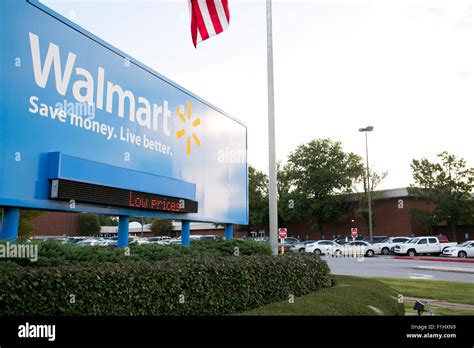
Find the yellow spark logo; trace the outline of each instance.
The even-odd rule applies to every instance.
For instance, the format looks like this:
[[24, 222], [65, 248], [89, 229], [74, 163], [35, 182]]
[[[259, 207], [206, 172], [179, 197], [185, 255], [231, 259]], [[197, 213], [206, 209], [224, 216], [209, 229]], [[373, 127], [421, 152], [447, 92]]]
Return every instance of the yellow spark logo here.
[[[186, 151], [187, 155], [191, 155], [191, 137], [198, 148], [201, 144], [199, 139], [195, 133], [191, 131], [189, 132], [192, 133], [187, 135]], [[177, 113], [179, 117], [185, 125], [188, 119], [190, 123], [191, 121], [191, 104], [189, 101], [187, 104], [187, 120], [183, 113], [179, 107], [177, 109]], [[185, 128], [183, 128], [176, 132], [176, 138], [179, 139], [187, 134]], [[201, 122], [199, 117], [192, 121], [192, 127], [194, 128], [200, 125]]]

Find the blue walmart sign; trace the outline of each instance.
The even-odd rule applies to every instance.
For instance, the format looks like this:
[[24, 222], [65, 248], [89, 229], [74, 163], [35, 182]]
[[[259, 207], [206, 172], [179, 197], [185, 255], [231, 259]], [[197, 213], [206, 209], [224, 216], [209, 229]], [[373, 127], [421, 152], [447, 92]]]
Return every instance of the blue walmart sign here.
[[[201, 221], [244, 224], [248, 223], [246, 127], [223, 112], [71, 22], [37, 1], [9, 1], [0, 2], [1, 74], [0, 89], [0, 206], [7, 206], [108, 214], [150, 216]], [[78, 200], [77, 205], [55, 199], [52, 195], [52, 183], [58, 180], [87, 184], [110, 189], [118, 189], [176, 198], [176, 208], [186, 200], [197, 203], [197, 212], [190, 213], [184, 209], [182, 213], [146, 210], [114, 205], [114, 201]]]

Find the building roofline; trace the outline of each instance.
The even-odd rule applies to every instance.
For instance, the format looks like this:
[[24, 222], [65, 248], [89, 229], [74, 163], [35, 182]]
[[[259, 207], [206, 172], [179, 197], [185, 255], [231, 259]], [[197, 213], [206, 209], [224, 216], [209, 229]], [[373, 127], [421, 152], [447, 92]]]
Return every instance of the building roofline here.
[[[396, 188], [392, 189], [380, 190], [373, 191], [373, 200], [377, 200], [395, 198], [402, 198], [411, 196], [408, 192], [408, 188], [407, 187], [404, 187], [400, 188]], [[354, 202], [358, 201], [358, 196], [362, 194], [364, 194], [364, 192], [355, 192], [357, 193], [352, 193], [345, 196], [344, 201], [349, 202]]]

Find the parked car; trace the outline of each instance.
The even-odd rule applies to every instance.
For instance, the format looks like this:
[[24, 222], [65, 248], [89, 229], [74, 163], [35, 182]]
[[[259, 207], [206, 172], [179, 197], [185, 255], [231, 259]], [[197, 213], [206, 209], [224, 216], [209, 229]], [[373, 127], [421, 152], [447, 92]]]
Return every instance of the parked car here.
[[[284, 241], [284, 251], [287, 252], [289, 251], [290, 247], [300, 242], [300, 240], [296, 238], [292, 237], [286, 237]], [[279, 238], [278, 241], [278, 249], [280, 253], [281, 251], [282, 241], [283, 240]]]
[[[340, 236], [336, 238], [332, 240], [332, 241], [337, 243], [341, 245], [345, 244], [346, 243], [354, 241], [354, 240], [352, 236]], [[354, 239], [357, 241], [358, 240], [362, 240], [365, 238], [362, 236], [358, 236]]]
[[104, 243], [101, 243], [101, 246], [117, 246], [117, 240], [107, 240], [107, 239], [102, 242]]
[[68, 237], [47, 236], [49, 237], [46, 237], [42, 236], [32, 237], [32, 241], [46, 243], [53, 242], [57, 242], [64, 243], [67, 238]]
[[[300, 242], [300, 240], [294, 237], [288, 237], [284, 239], [284, 241], [285, 245], [290, 244], [295, 244]], [[279, 238], [279, 244], [283, 243], [282, 242], [282, 239]]]
[[302, 241], [298, 243], [294, 244], [289, 247], [289, 251], [292, 252], [305, 252], [305, 249], [306, 245], [316, 242], [312, 240], [305, 240], [307, 241]]
[[203, 235], [199, 236], [196, 236], [198, 237], [192, 240], [198, 240], [202, 241], [209, 240], [214, 240], [218, 239], [217, 236], [213, 235]]
[[134, 239], [134, 242], [139, 245], [150, 244], [150, 240], [149, 242], [148, 238], [145, 238], [141, 237], [143, 238], [138, 238]]
[[458, 244], [453, 242], [454, 243], [445, 242], [441, 243], [437, 237], [431, 236], [424, 237], [416, 237], [405, 243], [399, 244], [395, 246], [394, 251], [397, 254], [407, 255], [411, 257], [422, 254], [433, 254], [438, 255], [442, 253], [447, 247], [455, 246]]
[[177, 240], [173, 239], [166, 239], [158, 241], [154, 242], [150, 242], [152, 243], [162, 245], [179, 244], [181, 243], [181, 240], [178, 240], [176, 244], [175, 241]]
[[181, 238], [175, 238], [173, 239], [165, 240], [161, 242], [161, 243], [165, 245], [176, 244], [181, 244]]
[[162, 236], [156, 236], [152, 237], [148, 237], [147, 240], [149, 244], [158, 244], [158, 242], [164, 241], [170, 239], [170, 237]]
[[[95, 244], [93, 245], [108, 246], [117, 246], [118, 240], [118, 236], [112, 236], [114, 237], [109, 237], [103, 238], [101, 242], [99, 244]], [[134, 244], [138, 244], [138, 237], [129, 236], [128, 243], [129, 245]]]
[[371, 243], [370, 238], [371, 237], [364, 237], [362, 240], [372, 244], [379, 243], [384, 241], [389, 237], [385, 236], [373, 236], [372, 241]]
[[389, 252], [394, 252], [394, 249], [397, 243], [404, 243], [410, 240], [412, 238], [408, 237], [390, 237], [388, 238], [387, 238], [381, 242], [377, 243], [373, 243], [374, 247], [377, 248], [376, 253], [377, 254], [379, 253], [384, 255], [388, 255], [391, 253]]
[[85, 246], [101, 246], [102, 243], [104, 243], [104, 240], [100, 239], [91, 238], [89, 239], [85, 239], [80, 241], [76, 243], [76, 245]]
[[344, 244], [342, 247], [341, 250], [344, 255], [365, 256], [369, 257], [373, 257], [375, 254], [376, 249], [373, 245], [368, 242], [364, 241], [355, 241]]
[[308, 243], [305, 248], [305, 252], [311, 252], [316, 254], [317, 255], [335, 255], [339, 253], [342, 247], [342, 246], [337, 243], [333, 241], [327, 240], [320, 240], [312, 243]]
[[61, 242], [64, 244], [76, 244], [80, 241], [88, 239], [88, 237], [82, 236], [74, 236], [72, 237], [67, 237]]
[[472, 240], [470, 241], [466, 241], [462, 243], [455, 246], [448, 247], [443, 250], [443, 256], [454, 257], [464, 258], [469, 257], [474, 257], [474, 241]]
[[129, 240], [128, 244], [143, 244], [146, 239], [141, 237], [133, 236], [129, 236]]

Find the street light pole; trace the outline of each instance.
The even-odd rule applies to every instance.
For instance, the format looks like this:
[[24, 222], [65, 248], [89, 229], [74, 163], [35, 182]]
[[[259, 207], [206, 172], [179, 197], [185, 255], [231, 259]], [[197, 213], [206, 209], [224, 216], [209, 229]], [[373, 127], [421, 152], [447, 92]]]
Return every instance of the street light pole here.
[[278, 227], [277, 198], [277, 185], [276, 162], [275, 137], [275, 123], [274, 90], [273, 67], [273, 50], [272, 27], [272, 4], [271, 0], [266, 0], [266, 7], [267, 41], [267, 67], [268, 99], [268, 133], [269, 165], [269, 240], [273, 255], [278, 255], [278, 244], [277, 231]]
[[373, 243], [372, 217], [371, 197], [370, 182], [369, 162], [368, 151], [368, 138], [367, 133], [373, 130], [374, 127], [370, 126], [366, 126], [368, 127], [358, 129], [360, 132], [364, 132], [365, 134], [366, 152], [366, 160], [367, 182], [367, 191], [368, 209], [369, 229], [369, 233], [370, 243]]

